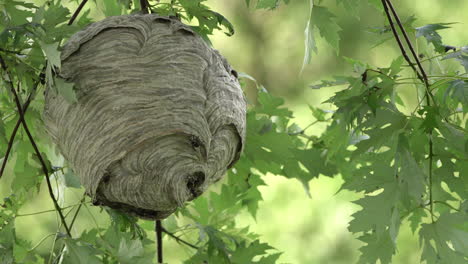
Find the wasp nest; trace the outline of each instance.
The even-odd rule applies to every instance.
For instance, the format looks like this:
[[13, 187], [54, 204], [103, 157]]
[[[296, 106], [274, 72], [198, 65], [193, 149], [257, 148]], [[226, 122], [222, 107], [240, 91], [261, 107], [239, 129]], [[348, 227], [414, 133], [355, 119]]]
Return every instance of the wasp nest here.
[[74, 84], [78, 100], [71, 104], [53, 90], [47, 90], [44, 117], [47, 130], [63, 155], [69, 163], [96, 204], [106, 205], [144, 218], [155, 219], [165, 218], [186, 202], [199, 196], [208, 186], [222, 177], [226, 170], [237, 161], [244, 144], [246, 104], [235, 72], [221, 55], [210, 47], [189, 27], [174, 19], [151, 14], [111, 17], [93, 24], [71, 37], [62, 52], [62, 65], [59, 77]]

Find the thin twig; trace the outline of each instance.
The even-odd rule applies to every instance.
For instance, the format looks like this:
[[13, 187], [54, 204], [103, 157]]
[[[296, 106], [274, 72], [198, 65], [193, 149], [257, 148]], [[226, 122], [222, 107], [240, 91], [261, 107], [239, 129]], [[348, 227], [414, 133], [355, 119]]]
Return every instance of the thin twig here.
[[82, 0], [82, 1], [70, 19], [68, 23], [68, 25], [72, 25], [75, 20], [80, 12], [81, 12], [82, 9], [87, 2], [89, 0]]
[[[430, 86], [427, 75], [421, 63], [405, 30], [397, 13], [390, 0], [381, 0], [383, 6], [394, 36], [397, 41], [401, 51], [405, 59], [411, 67], [414, 70], [418, 77], [425, 85], [426, 103], [429, 107], [431, 104], [431, 98], [435, 105], [436, 103], [430, 90]], [[429, 140], [429, 180], [429, 202], [431, 218], [432, 222], [434, 222], [433, 201], [433, 190], [432, 186], [433, 182], [433, 175], [432, 171], [433, 165], [433, 159], [434, 155], [433, 151], [432, 130], [428, 132]], [[405, 39], [407, 45], [419, 69], [419, 71], [416, 69], [406, 53], [399, 36], [396, 31], [392, 18], [389, 11], [389, 7]]]
[[71, 230], [73, 226], [77, 217], [79, 212], [80, 212], [81, 209], [86, 197], [86, 195], [83, 195], [82, 199], [81, 199], [78, 207], [73, 217], [69, 227], [70, 227]]
[[[9, 156], [11, 150], [14, 142], [15, 137], [19, 128], [21, 123], [21, 122], [20, 118], [18, 120], [14, 127], [10, 136], [5, 154], [0, 169], [0, 178], [1, 178], [4, 172]], [[29, 106], [32, 100], [34, 94], [39, 84], [41, 79], [40, 79], [33, 85], [33, 90], [29, 95], [24, 105], [23, 106], [23, 112], [25, 113]]]
[[391, 16], [387, 5], [386, 0], [381, 0], [386, 15], [393, 34], [397, 42], [401, 52], [404, 58], [405, 59], [416, 74], [420, 80], [424, 82], [424, 80], [422, 76], [416, 68], [411, 60], [407, 54], [399, 35], [398, 34], [395, 27], [393, 20]]
[[162, 227], [161, 220], [156, 220], [155, 223], [155, 227], [157, 246], [157, 257], [158, 263], [163, 263], [163, 252], [162, 231]]
[[[14, 216], [16, 217], [20, 217], [31, 216], [41, 214], [53, 212], [55, 212], [55, 209], [51, 209], [49, 210], [41, 211], [32, 213], [22, 214], [18, 214]], [[75, 204], [67, 206], [60, 208], [63, 210], [68, 209], [74, 207], [78, 205], [80, 205], [83, 203], [79, 203]], [[91, 203], [89, 202], [88, 202], [86, 203]]]
[[[15, 125], [15, 126], [9, 139], [7, 148], [2, 164], [0, 168], [0, 178], [1, 178], [5, 169], [13, 143], [20, 125], [21, 121], [20, 118]], [[40, 72], [38, 76], [38, 80], [34, 85], [32, 90], [28, 97], [26, 102], [23, 106], [22, 108], [24, 113], [26, 113], [26, 109], [27, 111], [29, 105], [33, 98], [33, 96], [36, 91], [38, 87], [39, 83], [44, 83], [45, 75], [45, 71], [46, 67], [44, 66]], [[68, 25], [71, 25], [75, 20], [88, 0], [83, 0], [80, 4], [77, 9], [69, 20]]]
[[170, 232], [163, 227], [162, 228], [162, 232], [166, 233], [168, 235], [173, 238], [179, 243], [185, 244], [186, 245], [194, 249], [197, 249], [198, 251], [198, 247], [182, 239], [178, 236], [177, 237], [174, 233]]
[[435, 201], [432, 202], [435, 203], [439, 203], [445, 205], [450, 208], [456, 211], [460, 212], [460, 209], [457, 208], [451, 205], [444, 201], [439, 201], [435, 200]]
[[[20, 113], [20, 117], [17, 122], [14, 128], [10, 137], [5, 155], [2, 164], [0, 168], [0, 179], [4, 172], [14, 140], [20, 125], [23, 122], [26, 131], [31, 140], [32, 138], [30, 134], [24, 121], [24, 115], [30, 104], [36, 91], [39, 84], [44, 82], [45, 72], [46, 66], [41, 71], [38, 76], [38, 80], [33, 87], [32, 91], [28, 96], [26, 103], [21, 107], [21, 105], [17, 106]], [[83, 0], [83, 1], [73, 15], [67, 25], [71, 25], [76, 18], [83, 7], [87, 0]], [[55, 208], [57, 208], [63, 222], [65, 228], [70, 236], [70, 232], [66, 224], [62, 214], [54, 197], [53, 199]], [[52, 192], [49, 178], [46, 173], [46, 179], [49, 190], [49, 192], [53, 197], [53, 192]], [[2, 69], [3, 67], [6, 73], [6, 65], [2, 58]], [[13, 85], [11, 82], [10, 84], [12, 87]], [[10, 83], [12, 80], [10, 77]], [[39, 152], [39, 157], [41, 157]], [[14, 87], [12, 90], [14, 91]]]
[[422, 80], [424, 83], [426, 87], [427, 101], [429, 102], [430, 99], [432, 99], [435, 105], [435, 100], [430, 92], [430, 86], [427, 75], [411, 42], [406, 31], [403, 26], [401, 21], [391, 1], [392, 0], [385, 0], [393, 15], [406, 41], [408, 48], [409, 48], [412, 55], [415, 60], [418, 67], [421, 75], [422, 75]]
[[0, 55], [0, 63], [2, 68], [8, 76], [9, 80], [7, 82], [12, 93], [14, 97], [14, 99], [19, 115], [19, 119], [22, 124], [24, 129], [35, 152], [38, 158], [42, 168], [44, 174], [46, 178], [49, 194], [54, 204], [54, 205], [58, 212], [61, 220], [68, 235], [71, 237], [70, 230], [66, 222], [60, 207], [56, 199], [50, 182], [48, 169], [46, 164], [28, 127], [26, 122], [24, 118], [24, 113], [20, 102], [19, 97], [12, 83], [12, 79], [10, 75], [6, 64]]
[[19, 55], [25, 55], [18, 51], [8, 50], [1, 48], [0, 47], [0, 51], [7, 53], [9, 53]]

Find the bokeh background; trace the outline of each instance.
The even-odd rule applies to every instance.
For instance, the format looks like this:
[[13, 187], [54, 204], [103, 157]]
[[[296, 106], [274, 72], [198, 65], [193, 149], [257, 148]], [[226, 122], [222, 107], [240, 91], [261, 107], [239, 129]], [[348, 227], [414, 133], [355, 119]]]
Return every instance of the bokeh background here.
[[[343, 30], [338, 54], [319, 38], [318, 43], [319, 54], [314, 54], [310, 64], [301, 72], [304, 53], [304, 29], [308, 18], [309, 0], [293, 1], [272, 11], [248, 8], [243, 0], [209, 0], [207, 4], [230, 20], [237, 31], [231, 38], [218, 31], [212, 38], [213, 46], [221, 52], [238, 71], [246, 73], [253, 77], [273, 94], [284, 98], [288, 107], [294, 111], [295, 122], [304, 126], [312, 119], [307, 105], [317, 106], [341, 87], [335, 87], [316, 90], [309, 88], [310, 84], [339, 75], [349, 74], [353, 70], [342, 60], [343, 56], [354, 58], [376, 66], [386, 67], [399, 53], [393, 39], [373, 49], [381, 36], [369, 32], [372, 28], [384, 26], [385, 18], [373, 7], [363, 3], [360, 10], [360, 19], [354, 18], [333, 0], [325, 0], [321, 3], [330, 8], [337, 16], [336, 20]], [[251, 230], [261, 235], [261, 240], [268, 243], [283, 253], [278, 263], [331, 264], [356, 263], [361, 243], [346, 229], [351, 215], [360, 208], [350, 202], [361, 196], [355, 193], [338, 191], [342, 182], [339, 176], [332, 178], [322, 176], [310, 182], [311, 199], [307, 196], [301, 182], [272, 175], [264, 175], [267, 186], [259, 187], [263, 197], [256, 220], [246, 213], [240, 215], [236, 220], [240, 226], [251, 225]], [[467, 19], [468, 3], [463, 0], [393, 0], [402, 18], [414, 15], [417, 19], [414, 25], [419, 26], [431, 23], [456, 22], [451, 29], [440, 31], [445, 43], [455, 46], [465, 46], [468, 41]], [[17, 218], [17, 229], [19, 236], [36, 243], [56, 230], [57, 220], [53, 212]], [[408, 223], [404, 223], [400, 230], [398, 251], [392, 263], [419, 263], [418, 236], [410, 231]], [[104, 227], [110, 221], [98, 208], [90, 207], [82, 211], [78, 220], [76, 235], [82, 230], [96, 225]], [[22, 215], [54, 208], [43, 185], [38, 195], [32, 193], [30, 201], [21, 211]], [[189, 256], [191, 251], [166, 237], [164, 245], [165, 259], [168, 263], [177, 263]], [[61, 197], [64, 206], [79, 203], [83, 190], [69, 189]], [[0, 182], [0, 199], [10, 194], [11, 169]], [[37, 247], [46, 257], [49, 253], [53, 240], [51, 235]], [[87, 7], [92, 9], [91, 16], [98, 20], [104, 17], [95, 5], [100, 5], [99, 1], [91, 1]], [[250, 102], [255, 102], [255, 85], [247, 81], [246, 92]], [[311, 127], [312, 133], [320, 134], [324, 127]], [[76, 8], [77, 2], [64, 3], [72, 10]], [[189, 233], [187, 238], [196, 240], [196, 233]], [[39, 4], [45, 1], [32, 1]]]

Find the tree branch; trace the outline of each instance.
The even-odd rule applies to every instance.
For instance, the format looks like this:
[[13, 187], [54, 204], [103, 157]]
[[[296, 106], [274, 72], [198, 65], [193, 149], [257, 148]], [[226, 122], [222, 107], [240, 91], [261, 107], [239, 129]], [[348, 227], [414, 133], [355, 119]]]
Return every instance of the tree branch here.
[[[0, 178], [1, 178], [4, 172], [14, 140], [15, 138], [21, 122], [20, 118], [15, 125], [15, 126], [9, 139], [7, 148], [2, 164], [0, 168]], [[39, 77], [38, 81], [34, 84], [33, 88], [27, 99], [25, 104], [23, 105], [22, 109], [24, 113], [25, 114], [33, 98], [33, 96], [37, 89], [39, 84], [40, 83], [44, 84], [45, 72], [46, 67], [44, 66], [38, 76]], [[74, 21], [88, 0], [83, 0], [80, 4], [77, 9], [69, 20], [68, 25], [71, 25]], [[6, 50], [0, 49], [4, 51]]]
[[196, 246], [186, 241], [175, 235], [173, 234], [175, 233], [170, 232], [163, 227], [162, 228], [162, 232], [166, 233], [168, 235], [173, 238], [179, 243], [185, 244], [186, 245], [194, 249], [198, 250], [199, 247]]
[[140, 0], [140, 4], [141, 10], [143, 14], [148, 14], [149, 12], [149, 4], [147, 0]]
[[82, 1], [70, 19], [68, 23], [68, 25], [72, 25], [75, 20], [88, 0], [82, 0]]
[[427, 100], [427, 104], [430, 105], [429, 101], [431, 98], [435, 104], [435, 101], [431, 92], [430, 91], [430, 86], [427, 75], [411, 42], [406, 31], [403, 26], [401, 21], [391, 1], [392, 0], [385, 0], [393, 15], [403, 35], [412, 55], [415, 60], [420, 72], [422, 80], [425, 85], [426, 89]]
[[44, 174], [46, 178], [49, 194], [53, 202], [55, 207], [58, 212], [62, 223], [68, 235], [71, 237], [71, 234], [60, 207], [58, 204], [53, 192], [49, 177], [49, 173], [46, 165], [44, 160], [30, 131], [24, 118], [24, 114], [23, 109], [20, 102], [19, 97], [13, 85], [11, 75], [10, 76], [6, 63], [0, 55], [0, 63], [1, 67], [5, 72], [8, 76], [9, 80], [5, 82], [7, 82], [12, 93], [14, 97], [14, 99], [19, 115], [19, 122], [21, 122], [25, 131], [34, 150], [36, 155], [37, 155], [42, 168]]
[[[13, 129], [9, 139], [8, 144], [3, 161], [2, 162], [0, 169], [0, 180], [4, 172], [7, 162], [9, 158], [9, 155], [11, 151], [14, 140], [18, 130], [21, 123], [22, 122], [19, 118]], [[32, 100], [33, 96], [33, 95], [37, 89], [38, 86], [41, 81], [41, 79], [34, 84], [33, 89], [33, 90], [29, 95], [25, 103], [22, 108], [24, 113], [25, 113], [29, 106]], [[43, 75], [40, 77], [43, 78]]]
[[396, 29], [394, 23], [387, 5], [386, 0], [381, 0], [386, 15], [393, 34], [397, 42], [401, 52], [404, 58], [405, 59], [421, 81], [424, 82], [424, 80], [422, 76], [416, 68], [415, 65], [408, 56]]
[[[431, 104], [431, 98], [434, 104], [437, 104], [430, 90], [430, 86], [427, 75], [418, 57], [405, 29], [404, 28], [398, 15], [391, 1], [392, 0], [381, 0], [383, 6], [389, 22], [393, 33], [403, 55], [411, 67], [416, 73], [419, 79], [424, 83], [426, 96], [426, 103], [429, 107]], [[433, 209], [434, 205], [433, 196], [433, 172], [432, 174], [434, 153], [433, 151], [432, 130], [428, 132], [429, 142], [429, 161], [428, 167], [429, 173], [428, 177], [429, 181], [429, 202], [431, 218], [432, 222], [434, 222], [434, 214]], [[389, 11], [389, 7], [398, 25], [398, 26], [404, 37], [407, 45], [412, 55], [415, 60], [419, 70], [419, 72], [409, 58], [402, 44], [399, 36], [396, 30], [391, 16]]]
[[155, 227], [157, 246], [157, 257], [158, 263], [164, 263], [163, 260], [162, 234], [162, 228], [161, 220], [156, 220], [155, 223]]

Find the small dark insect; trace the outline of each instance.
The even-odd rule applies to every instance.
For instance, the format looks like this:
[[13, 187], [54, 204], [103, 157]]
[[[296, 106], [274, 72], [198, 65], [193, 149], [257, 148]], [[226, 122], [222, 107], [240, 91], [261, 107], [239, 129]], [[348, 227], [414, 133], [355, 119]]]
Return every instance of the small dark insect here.
[[195, 136], [191, 135], [193, 136], [190, 136], [189, 141], [190, 139], [190, 144], [191, 144], [194, 149], [195, 147], [195, 149], [200, 147], [201, 146], [201, 142], [199, 138]]

